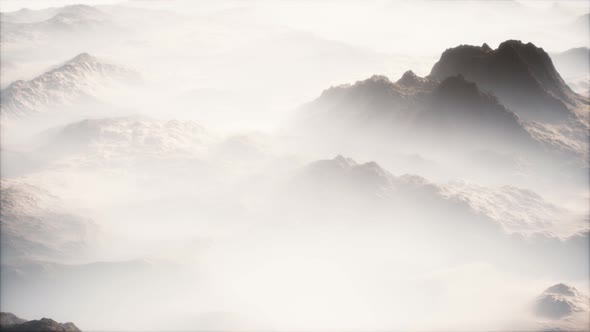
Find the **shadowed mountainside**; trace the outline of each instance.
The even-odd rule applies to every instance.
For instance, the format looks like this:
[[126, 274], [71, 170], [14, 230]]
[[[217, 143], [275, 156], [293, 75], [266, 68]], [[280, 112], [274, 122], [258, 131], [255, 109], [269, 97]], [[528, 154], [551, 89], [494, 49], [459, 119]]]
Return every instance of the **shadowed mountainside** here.
[[442, 80], [450, 76], [461, 74], [468, 80], [474, 82], [483, 90], [495, 94], [503, 104], [527, 120], [537, 120], [553, 122], [563, 120], [573, 115], [574, 110], [583, 105], [587, 105], [588, 101], [570, 89], [555, 68], [549, 55], [542, 49], [530, 43], [525, 44], [516, 40], [509, 40], [500, 44], [497, 49], [491, 49], [486, 43], [481, 46], [463, 45], [448, 49], [442, 54], [440, 59], [433, 67], [429, 76], [433, 79]]

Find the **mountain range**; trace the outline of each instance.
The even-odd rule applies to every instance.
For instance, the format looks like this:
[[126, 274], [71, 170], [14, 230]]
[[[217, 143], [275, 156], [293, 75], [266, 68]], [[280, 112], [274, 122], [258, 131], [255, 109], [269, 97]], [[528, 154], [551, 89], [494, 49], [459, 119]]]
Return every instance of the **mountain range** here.
[[86, 102], [99, 102], [98, 97], [100, 92], [126, 82], [131, 83], [139, 81], [139, 75], [133, 70], [105, 62], [86, 53], [82, 53], [63, 64], [29, 81], [17, 80], [1, 91], [0, 114], [4, 117], [22, 117], [60, 107], [67, 107]]
[[488, 187], [466, 182], [452, 182], [444, 184], [438, 184], [416, 175], [409, 174], [395, 176], [375, 162], [358, 163], [354, 160], [340, 155], [332, 159], [316, 161], [305, 167], [300, 174], [295, 177], [292, 184], [296, 192], [302, 191], [313, 200], [318, 196], [338, 202], [339, 198], [384, 201], [401, 209], [407, 208], [414, 202], [430, 203], [430, 209], [445, 205], [453, 205], [470, 214], [482, 216], [508, 234], [516, 234], [527, 237], [543, 236], [556, 237], [574, 237], [589, 231], [584, 225], [583, 216], [578, 216], [547, 201], [532, 191], [511, 186]]
[[432, 149], [443, 147], [447, 150], [493, 149], [529, 154], [547, 155], [548, 150], [558, 154], [553, 159], [562, 158], [571, 162], [575, 160], [583, 167], [588, 166], [589, 134], [588, 99], [573, 92], [563, 81], [546, 52], [530, 43], [510, 40], [503, 43], [494, 51], [487, 44], [480, 47], [464, 45], [446, 50], [427, 77], [419, 77], [411, 71], [406, 72], [397, 82], [390, 81], [387, 77], [376, 75], [368, 79], [327, 89], [316, 99], [301, 107], [298, 113], [298, 130], [314, 135], [322, 135], [328, 140], [363, 140], [377, 136], [388, 141], [390, 147], [413, 147]]
[[[304, 123], [309, 129], [344, 130], [351, 128], [375, 129], [400, 137], [406, 136], [417, 142], [425, 138], [438, 137], [438, 139], [451, 141], [461, 139], [460, 135], [476, 134], [471, 141], [480, 144], [484, 142], [494, 145], [506, 145], [508, 139], [513, 144], [530, 145], [532, 140], [516, 115], [504, 107], [493, 97], [481, 92], [475, 84], [466, 80], [460, 75], [447, 78], [441, 82], [419, 77], [409, 70], [396, 82], [392, 82], [384, 76], [375, 76], [363, 81], [359, 81], [352, 85], [342, 85], [325, 90], [318, 99], [304, 106], [301, 111]], [[329, 127], [324, 127], [327, 122], [331, 123]]]

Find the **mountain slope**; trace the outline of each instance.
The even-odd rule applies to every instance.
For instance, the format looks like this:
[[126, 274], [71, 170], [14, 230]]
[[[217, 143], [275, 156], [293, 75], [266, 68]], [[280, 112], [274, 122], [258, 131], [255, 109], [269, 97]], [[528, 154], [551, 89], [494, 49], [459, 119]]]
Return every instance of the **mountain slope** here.
[[542, 49], [530, 43], [525, 44], [516, 40], [509, 40], [500, 44], [497, 49], [493, 50], [486, 44], [479, 46], [463, 45], [448, 49], [442, 54], [440, 60], [433, 66], [429, 78], [442, 80], [450, 76], [461, 74], [467, 79], [474, 82], [485, 91], [491, 92], [497, 96], [502, 103], [527, 120], [556, 121], [564, 120], [574, 115], [574, 111], [583, 105], [587, 106], [588, 101], [571, 90], [566, 84], [555, 68], [548, 54]]
[[2, 327], [10, 325], [19, 324], [26, 322], [26, 320], [22, 319], [11, 313], [1, 312], [0, 313], [0, 326]]
[[29, 81], [16, 81], [1, 91], [1, 98], [0, 111], [2, 116], [20, 117], [38, 112], [42, 112], [54, 107], [66, 106], [90, 100], [95, 100], [97, 95], [108, 87], [119, 83], [136, 81], [139, 77], [137, 73], [129, 69], [104, 62], [86, 53], [81, 53], [61, 66], [45, 73]]
[[375, 76], [363, 81], [359, 81], [352, 85], [342, 85], [325, 90], [319, 98], [303, 106], [300, 111], [299, 126], [301, 130], [317, 134], [342, 135], [350, 136], [366, 133], [365, 138], [381, 133], [389, 137], [388, 143], [395, 146], [397, 140], [404, 140], [408, 144], [429, 146], [444, 145], [451, 149], [501, 146], [507, 149], [516, 149], [523, 146], [530, 147], [535, 144], [517, 116], [502, 106], [495, 98], [480, 91], [476, 85], [466, 80], [461, 76], [450, 77], [440, 82], [426, 78], [420, 78], [410, 71], [405, 73], [401, 79], [394, 83], [384, 76]]
[[375, 162], [360, 163], [340, 155], [330, 160], [321, 160], [310, 163], [294, 179], [292, 185], [296, 192], [304, 192], [303, 197], [313, 195], [312, 202], [319, 196], [340, 204], [340, 199], [385, 200], [395, 207], [390, 215], [395, 215], [399, 210], [410, 209], [416, 204], [428, 205], [431, 210], [440, 209], [449, 211], [449, 206], [472, 215], [486, 218], [487, 222], [497, 226], [508, 234], [516, 234], [527, 237], [543, 236], [567, 238], [588, 230], [583, 217], [551, 204], [534, 192], [529, 190], [511, 186], [489, 187], [463, 182], [443, 184], [435, 184], [420, 176], [410, 175], [395, 176]]
[[2, 191], [0, 215], [2, 243], [2, 258], [4, 262], [21, 259], [67, 259], [79, 254], [88, 246], [88, 242], [96, 236], [97, 226], [89, 220], [71, 213], [63, 206], [64, 202], [50, 193], [38, 187], [30, 185], [22, 181], [11, 179], [3, 179], [1, 183]]

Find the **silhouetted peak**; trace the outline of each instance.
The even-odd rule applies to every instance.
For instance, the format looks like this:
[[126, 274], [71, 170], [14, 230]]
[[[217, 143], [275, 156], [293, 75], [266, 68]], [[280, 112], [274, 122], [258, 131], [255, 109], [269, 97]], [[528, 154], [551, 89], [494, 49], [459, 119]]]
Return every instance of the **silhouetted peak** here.
[[549, 57], [542, 48], [537, 47], [530, 42], [526, 44], [519, 40], [507, 40], [499, 45], [496, 52], [501, 53], [509, 51], [514, 52], [520, 56], [522, 61], [529, 63], [542, 56], [542, 61], [550, 61]]
[[[523, 47], [525, 44], [520, 40], [507, 40], [499, 44], [498, 49], [501, 49], [507, 47]], [[533, 45], [530, 43], [529, 43], [529, 44]]]
[[507, 40], [498, 45], [498, 49], [501, 49], [507, 47], [511, 47], [518, 50], [520, 49], [524, 49], [537, 50], [542, 51], [543, 49], [534, 45], [533, 43], [529, 42], [528, 43], [524, 43], [520, 40]]
[[402, 78], [415, 78], [419, 77], [411, 70], [406, 71], [403, 75]]
[[413, 86], [421, 82], [423, 80], [415, 74], [412, 70], [407, 70], [403, 75], [396, 83], [403, 86]]
[[537, 121], [562, 121], [570, 116], [571, 110], [576, 108], [581, 97], [575, 94], [565, 83], [555, 68], [549, 55], [541, 48], [536, 46], [532, 43], [524, 43], [519, 40], [508, 40], [501, 43], [494, 51], [486, 44], [479, 46], [461, 45], [457, 47], [448, 49], [442, 54], [440, 59], [433, 67], [428, 77], [439, 81], [451, 76], [461, 74], [468, 80], [476, 83], [478, 87], [484, 91], [489, 91], [498, 97], [501, 103], [516, 111], [525, 118]]

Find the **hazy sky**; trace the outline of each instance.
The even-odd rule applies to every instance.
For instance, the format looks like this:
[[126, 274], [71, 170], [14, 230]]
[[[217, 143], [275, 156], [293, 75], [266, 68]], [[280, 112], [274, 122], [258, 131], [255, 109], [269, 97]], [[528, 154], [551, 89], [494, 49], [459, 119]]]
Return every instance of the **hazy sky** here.
[[96, 0], [92, 1], [52, 0], [2, 0], [1, 11], [13, 11], [24, 7], [34, 9], [78, 3], [89, 4], [123, 4], [128, 6], [166, 9], [183, 14], [192, 13], [207, 15], [214, 12], [221, 13], [258, 24], [273, 24], [308, 31], [326, 39], [343, 41], [380, 52], [411, 54], [435, 54], [458, 42], [477, 44], [487, 42], [493, 46], [509, 38], [526, 40], [545, 47], [548, 51], [560, 51], [570, 47], [588, 45], [588, 36], [561, 33], [557, 36], [558, 31], [569, 25], [573, 25], [576, 17], [590, 12], [590, 3], [586, 1], [396, 1], [375, 0], [371, 1], [293, 1], [289, 0], [277, 1], [234, 0], [230, 1], [143, 0], [129, 1]]

